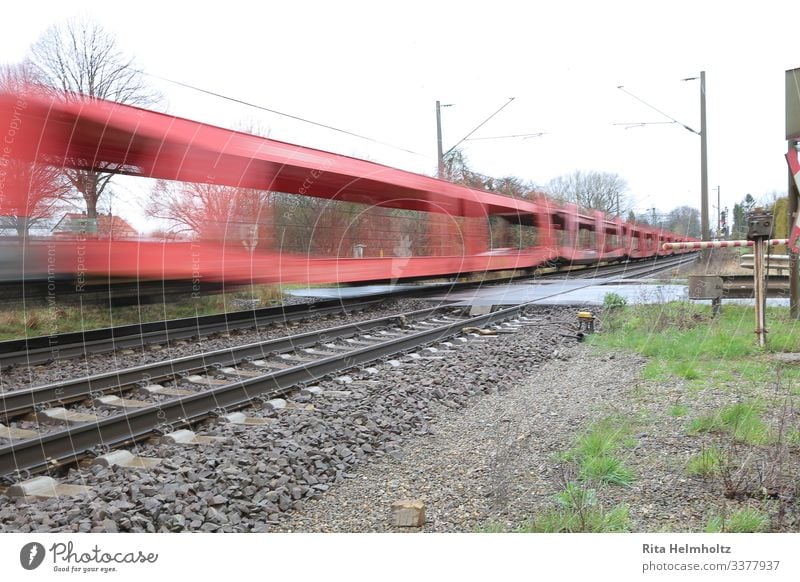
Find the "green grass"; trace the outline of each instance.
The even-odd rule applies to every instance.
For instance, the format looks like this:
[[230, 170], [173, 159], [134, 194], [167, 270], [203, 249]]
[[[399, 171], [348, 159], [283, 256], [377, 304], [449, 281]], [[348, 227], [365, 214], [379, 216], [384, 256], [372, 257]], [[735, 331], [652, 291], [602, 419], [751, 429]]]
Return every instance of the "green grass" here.
[[[592, 336], [590, 340], [594, 345], [608, 349], [624, 349], [637, 352], [652, 358], [645, 368], [644, 378], [652, 380], [666, 380], [677, 377], [686, 380], [690, 387], [701, 389], [709, 385], [717, 385], [741, 380], [758, 382], [774, 376], [775, 363], [770, 361], [769, 353], [800, 351], [800, 324], [790, 318], [786, 308], [767, 308], [767, 319], [769, 334], [767, 352], [758, 348], [754, 332], [754, 311], [751, 307], [726, 304], [720, 317], [712, 320], [709, 306], [675, 302], [657, 305], [639, 305], [611, 311], [604, 322], [604, 332]], [[786, 386], [797, 386], [800, 382], [800, 366], [782, 368], [782, 378]]]
[[712, 446], [703, 450], [698, 454], [692, 457], [687, 464], [687, 473], [691, 476], [709, 477], [718, 474], [722, 464], [722, 453], [717, 446]]
[[573, 453], [578, 457], [587, 457], [604, 455], [612, 452], [621, 446], [632, 446], [636, 443], [630, 439], [630, 426], [625, 419], [613, 417], [607, 417], [593, 424], [588, 431], [579, 438]]
[[718, 415], [704, 415], [693, 420], [688, 427], [688, 433], [692, 435], [714, 432], [721, 432], [723, 429], [720, 419]]
[[687, 405], [679, 404], [675, 404], [670, 407], [669, 411], [669, 415], [675, 417], [682, 417], [686, 415], [689, 409]]
[[579, 437], [575, 447], [564, 455], [564, 459], [578, 462], [580, 479], [620, 485], [629, 485], [633, 480], [633, 474], [614, 453], [622, 447], [634, 446], [635, 442], [630, 436], [630, 425], [625, 419], [610, 417], [601, 420], [592, 425], [587, 432]]
[[620, 459], [614, 456], [606, 455], [585, 458], [581, 463], [580, 476], [582, 479], [618, 485], [629, 485], [633, 480], [633, 474], [623, 463]]
[[616, 293], [611, 292], [605, 294], [603, 298], [603, 306], [605, 310], [615, 309], [623, 307], [627, 304], [627, 299], [623, 296]]
[[80, 305], [65, 304], [52, 307], [33, 304], [19, 304], [13, 307], [7, 307], [0, 312], [0, 340], [11, 339], [95, 329], [128, 324], [213, 314], [239, 310], [231, 301], [237, 298], [258, 298], [267, 306], [282, 296], [275, 286], [260, 285], [230, 293], [204, 296], [198, 299], [187, 298], [183, 300], [132, 306], [105, 306], [93, 304]]
[[769, 525], [769, 519], [767, 515], [757, 509], [751, 508], [746, 508], [735, 512], [726, 518], [722, 516], [711, 516], [706, 527], [706, 533], [718, 533], [722, 532], [731, 533], [755, 533], [768, 531]]
[[795, 428], [789, 430], [786, 437], [786, 442], [791, 445], [800, 445], [800, 429]]
[[696, 419], [691, 422], [688, 429], [689, 434], [716, 433], [729, 433], [735, 440], [753, 445], [767, 444], [771, 440], [769, 428], [760, 417], [762, 407], [759, 403], [745, 402], [723, 408], [718, 413], [703, 416]]
[[628, 531], [630, 527], [628, 509], [626, 505], [619, 505], [607, 511], [598, 503], [595, 490], [587, 489], [576, 483], [568, 483], [564, 491], [556, 495], [556, 507], [547, 511], [521, 526], [517, 531], [521, 533], [586, 533], [619, 532]]
[[766, 444], [769, 440], [769, 430], [767, 426], [760, 417], [760, 405], [753, 403], [740, 403], [732, 406], [727, 407], [721, 411], [720, 417], [725, 427], [731, 430], [735, 439], [750, 444]]

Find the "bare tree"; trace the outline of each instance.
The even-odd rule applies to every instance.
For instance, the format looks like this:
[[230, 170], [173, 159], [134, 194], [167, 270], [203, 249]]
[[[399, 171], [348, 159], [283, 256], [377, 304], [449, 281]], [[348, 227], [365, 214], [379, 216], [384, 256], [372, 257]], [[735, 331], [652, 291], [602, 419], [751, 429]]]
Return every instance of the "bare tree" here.
[[[3, 165], [5, 189], [14, 195], [5, 199], [0, 218], [0, 227], [16, 230], [19, 239], [24, 241], [31, 227], [51, 219], [70, 193], [71, 187], [59, 168], [36, 162], [29, 162], [12, 159], [4, 159]], [[27, 91], [31, 84], [30, 70], [23, 65], [0, 67], [0, 91], [20, 93]]]
[[[38, 84], [55, 92], [64, 99], [106, 99], [130, 105], [147, 106], [157, 101], [157, 95], [145, 85], [142, 74], [132, 59], [128, 57], [119, 49], [115, 38], [98, 24], [87, 19], [75, 19], [48, 29], [31, 48], [26, 64], [34, 73]], [[85, 200], [88, 218], [97, 218], [97, 202], [107, 187], [113, 174], [104, 170], [102, 163], [100, 169], [89, 169], [93, 165], [90, 160], [74, 160], [74, 166], [87, 169], [65, 169], [64, 173]]]
[[577, 170], [572, 173], [556, 177], [548, 183], [544, 191], [554, 197], [587, 208], [597, 209], [610, 214], [621, 215], [629, 211], [631, 204], [625, 193], [628, 189], [627, 182], [617, 174], [613, 173], [592, 171], [585, 172]]
[[666, 219], [663, 225], [665, 229], [680, 235], [699, 238], [701, 234], [701, 228], [700, 213], [698, 209], [688, 206], [681, 206], [672, 210], [666, 215]]
[[258, 231], [268, 227], [271, 212], [269, 206], [269, 192], [251, 189], [198, 183], [180, 184], [159, 180], [152, 191], [149, 202], [145, 210], [148, 216], [164, 220], [170, 223], [171, 231], [177, 233], [190, 233], [209, 239], [222, 240], [237, 244], [245, 238], [252, 240], [257, 237]]

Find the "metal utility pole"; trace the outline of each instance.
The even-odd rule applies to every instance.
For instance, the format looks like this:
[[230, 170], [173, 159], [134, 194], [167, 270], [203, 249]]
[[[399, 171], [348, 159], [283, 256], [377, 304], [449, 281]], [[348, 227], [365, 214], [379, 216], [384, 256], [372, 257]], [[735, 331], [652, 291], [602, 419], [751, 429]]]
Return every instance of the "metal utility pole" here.
[[443, 151], [441, 121], [441, 105], [439, 99], [436, 102], [436, 114], [437, 136], [437, 156], [438, 164], [437, 177], [442, 180], [444, 176], [444, 168]]
[[705, 76], [705, 71], [701, 71], [700, 76], [700, 91], [701, 125], [700, 133], [701, 141], [701, 222], [702, 238], [707, 239], [709, 235], [708, 189], [707, 147], [706, 103]]
[[[436, 104], [437, 130], [438, 177], [444, 180], [444, 156], [449, 154], [459, 146], [463, 142], [467, 140], [479, 129], [511, 103], [516, 98], [511, 96], [508, 101], [478, 125], [463, 138], [445, 152], [443, 153], [441, 123], [441, 108], [453, 106], [450, 104], [442, 104], [437, 99]], [[544, 135], [543, 134], [527, 134], [513, 137], [522, 137]], [[512, 136], [499, 136], [502, 137], [510, 137]]]
[[[791, 248], [786, 248], [790, 258], [789, 264], [790, 290], [790, 317], [794, 319], [800, 319], [800, 301], [798, 297], [798, 259], [797, 254], [793, 253]], [[790, 169], [788, 174], [788, 187], [787, 192], [789, 204], [788, 203], [789, 225], [790, 232], [795, 222], [798, 211], [798, 196], [797, 185]], [[797, 143], [793, 139], [790, 143], [790, 147], [797, 148]]]
[[[616, 87], [646, 106], [667, 118], [673, 123], [677, 123], [689, 131], [700, 136], [701, 140], [701, 239], [708, 239], [710, 233], [709, 224], [708, 199], [707, 141], [706, 106], [705, 75], [705, 71], [701, 71], [699, 76], [700, 84], [701, 129], [698, 131], [681, 122], [628, 91], [625, 87], [620, 85]], [[624, 124], [632, 127], [637, 126], [649, 125], [649, 123], [640, 123], [636, 124]], [[703, 251], [702, 260], [707, 260], [709, 251]], [[689, 77], [680, 80], [685, 81], [697, 80], [699, 77]]]
[[720, 191], [720, 187], [718, 184], [717, 189], [718, 198], [717, 203], [717, 221], [716, 238], [721, 237], [721, 212]]
[[[788, 143], [787, 159], [789, 166], [788, 187], [787, 191], [789, 202], [788, 206], [790, 233], [796, 223], [798, 208], [798, 191], [795, 176], [798, 172], [796, 162], [799, 149], [800, 129], [800, 68], [787, 70], [785, 76], [785, 136]], [[789, 257], [790, 295], [790, 316], [794, 319], [800, 319], [800, 300], [798, 280], [798, 254], [788, 248]]]

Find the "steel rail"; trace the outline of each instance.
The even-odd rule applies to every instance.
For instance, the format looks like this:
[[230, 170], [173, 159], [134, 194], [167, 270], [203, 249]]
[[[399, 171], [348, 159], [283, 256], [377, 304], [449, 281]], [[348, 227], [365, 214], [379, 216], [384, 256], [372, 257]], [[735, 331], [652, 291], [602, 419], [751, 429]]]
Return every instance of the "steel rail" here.
[[[83, 377], [64, 382], [58, 382], [26, 389], [7, 392], [0, 399], [0, 415], [6, 419], [31, 411], [41, 406], [56, 403], [61, 405], [82, 399], [91, 393], [140, 382], [148, 381], [161, 377], [187, 374], [214, 366], [229, 366], [249, 358], [264, 357], [274, 352], [283, 352], [320, 343], [322, 337], [333, 339], [371, 330], [391, 323], [397, 316], [364, 321], [319, 331], [232, 347], [106, 373]], [[433, 313], [438, 308], [431, 308], [408, 314], [415, 317]], [[654, 266], [649, 265], [633, 270], [651, 272]], [[659, 266], [664, 269], [672, 267], [671, 263]], [[630, 269], [624, 273], [636, 276]]]
[[525, 304], [450, 323], [337, 355], [272, 372], [259, 377], [234, 381], [223, 386], [208, 389], [193, 395], [180, 397], [119, 414], [90, 423], [73, 426], [9, 445], [0, 447], [0, 475], [9, 475], [74, 461], [100, 446], [113, 446], [142, 439], [165, 425], [181, 426], [207, 418], [216, 410], [230, 410], [246, 406], [259, 397], [275, 397], [298, 385], [319, 380], [331, 374], [438, 341], [461, 333], [464, 326], [481, 326], [509, 318], [526, 308]]
[[30, 365], [51, 361], [58, 358], [80, 356], [131, 347], [140, 347], [144, 344], [157, 343], [242, 328], [248, 328], [280, 322], [295, 320], [313, 316], [341, 313], [343, 309], [362, 309], [381, 302], [380, 296], [348, 301], [339, 299], [307, 304], [301, 304], [227, 313], [127, 325], [77, 332], [72, 332], [50, 336], [41, 336], [0, 342], [0, 368], [16, 364]]
[[694, 253], [690, 255], [686, 254], [675, 257], [663, 257], [656, 261], [651, 259], [622, 265], [615, 264], [604, 266], [602, 272], [598, 269], [579, 270], [575, 272], [574, 279], [587, 279], [608, 276], [622, 275], [636, 277], [642, 274], [655, 273], [682, 265], [686, 263], [694, 261], [696, 257]]
[[[207, 352], [100, 374], [3, 393], [0, 397], [0, 418], [7, 419], [34, 410], [38, 407], [55, 404], [60, 405], [84, 399], [93, 393], [119, 388], [142, 382], [150, 382], [168, 376], [178, 376], [217, 366], [230, 366], [252, 358], [265, 358], [273, 354], [311, 346], [324, 342], [382, 328], [398, 320], [399, 314], [386, 317], [363, 321], [306, 333]], [[423, 318], [437, 311], [442, 307], [435, 307], [403, 314], [410, 318]]]
[[428, 292], [441, 292], [442, 287], [457, 290], [478, 285], [492, 285], [530, 278], [549, 278], [565, 273], [575, 273], [577, 277], [583, 278], [590, 274], [600, 274], [601, 269], [613, 269], [619, 265], [612, 263], [601, 267], [571, 268], [549, 273], [537, 273], [509, 278], [445, 284], [429, 287], [413, 288], [372, 295], [366, 298], [335, 299], [308, 304], [300, 304], [142, 323], [45, 336], [0, 341], [0, 369], [15, 365], [26, 366], [50, 362], [62, 358], [77, 357], [152, 344], [234, 330], [250, 328], [281, 322], [298, 320], [313, 316], [337, 314], [347, 309], [365, 309], [386, 299]]

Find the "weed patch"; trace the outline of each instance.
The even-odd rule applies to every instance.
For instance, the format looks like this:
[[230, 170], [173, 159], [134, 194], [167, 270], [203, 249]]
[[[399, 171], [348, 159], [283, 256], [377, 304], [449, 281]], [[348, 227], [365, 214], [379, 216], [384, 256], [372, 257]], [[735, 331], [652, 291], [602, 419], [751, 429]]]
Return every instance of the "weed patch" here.
[[577, 483], [572, 482], [567, 484], [564, 490], [556, 495], [556, 507], [538, 516], [532, 521], [522, 525], [518, 531], [522, 533], [584, 533], [623, 532], [629, 530], [629, 518], [627, 505], [619, 505], [607, 511], [598, 501], [595, 490], [584, 487]]
[[716, 414], [707, 415], [697, 418], [689, 425], [688, 432], [692, 434], [697, 434], [715, 432], [721, 433], [728, 432], [735, 440], [749, 444], [756, 445], [769, 443], [770, 438], [769, 429], [760, 416], [761, 406], [756, 403], [739, 403], [723, 409]]
[[565, 455], [566, 459], [575, 461], [578, 465], [581, 480], [620, 485], [629, 485], [633, 480], [633, 474], [614, 453], [621, 447], [636, 445], [629, 435], [630, 429], [626, 420], [615, 418], [606, 418], [596, 423], [590, 427], [589, 431], [579, 438], [575, 447]]
[[670, 407], [669, 411], [669, 415], [675, 417], [681, 417], [685, 416], [688, 412], [688, 406], [681, 404], [675, 404]]
[[728, 516], [724, 516], [717, 515], [710, 518], [706, 527], [706, 533], [719, 533], [723, 532], [732, 533], [756, 533], [768, 531], [769, 525], [769, 519], [767, 515], [760, 511], [754, 508], [746, 508], [735, 512]]
[[718, 474], [723, 462], [722, 452], [717, 446], [712, 446], [702, 450], [699, 454], [692, 457], [687, 464], [687, 473], [691, 476], [709, 477]]

